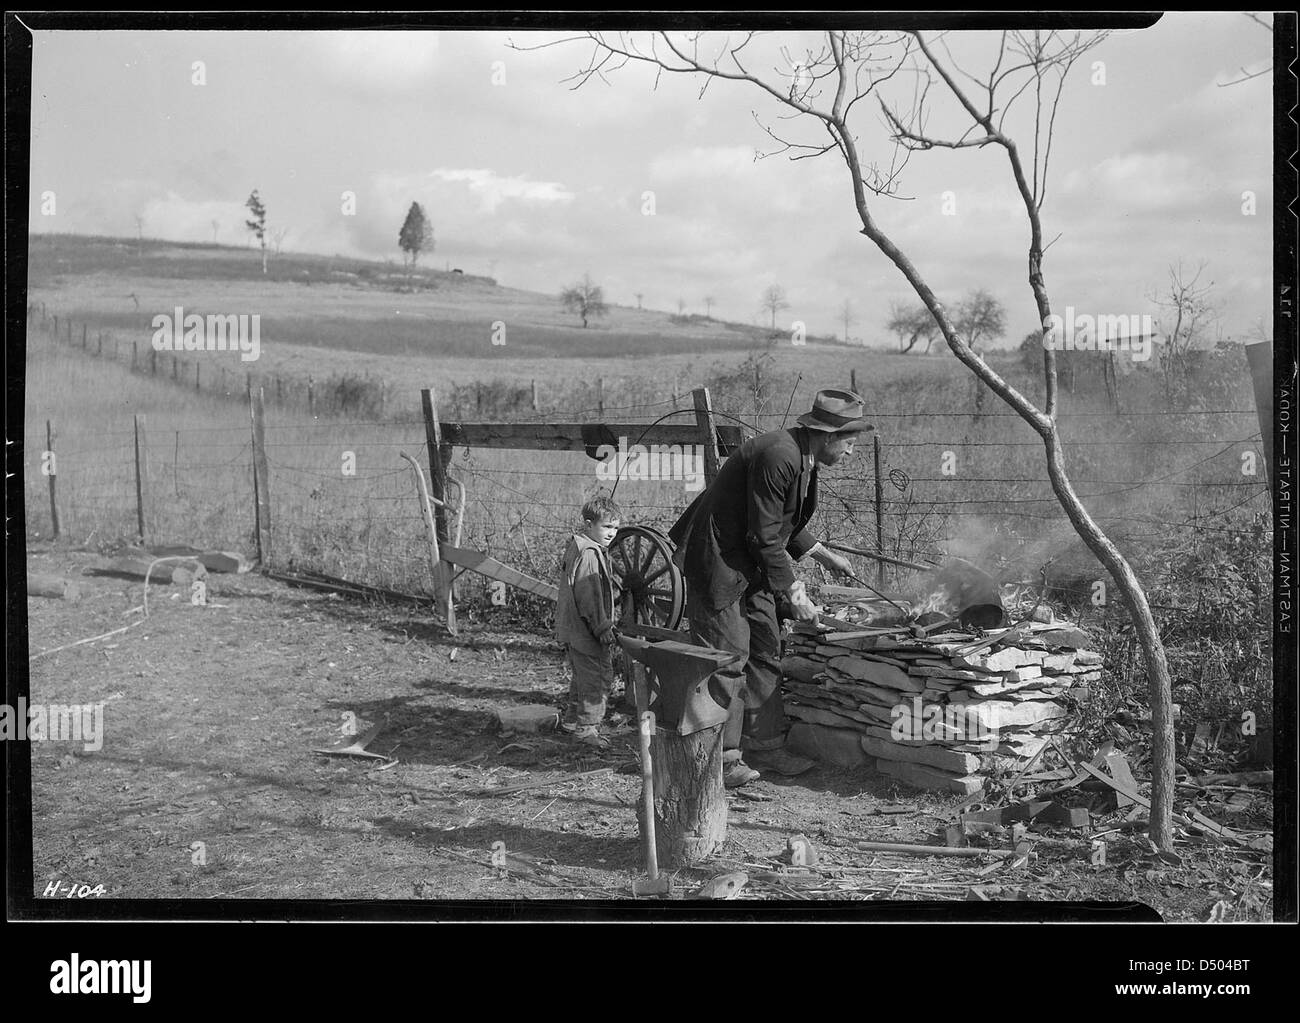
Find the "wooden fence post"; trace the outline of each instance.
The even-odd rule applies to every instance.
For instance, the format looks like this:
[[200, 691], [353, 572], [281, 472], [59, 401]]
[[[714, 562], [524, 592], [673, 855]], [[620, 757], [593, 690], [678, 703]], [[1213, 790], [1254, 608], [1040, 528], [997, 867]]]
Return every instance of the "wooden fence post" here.
[[706, 386], [692, 390], [697, 425], [700, 432], [700, 442], [703, 446], [705, 485], [711, 485], [717, 475], [720, 465], [720, 461], [710, 393]]
[[138, 347], [137, 340], [133, 338], [132, 341], [132, 346], [131, 367], [133, 371], [137, 368], [138, 356]]
[[850, 375], [850, 390], [855, 394], [859, 393], [857, 381], [856, 368], [851, 368]]
[[[873, 445], [875, 489], [876, 548], [879, 553], [884, 553], [883, 536], [883, 483], [881, 473], [881, 447], [878, 433], [873, 435]], [[883, 586], [885, 573], [885, 564], [877, 561], [876, 568], [877, 584]]]
[[171, 358], [172, 372], [172, 380], [174, 381], [178, 380], [178, 367], [179, 363], [175, 354], [172, 354]]
[[134, 418], [134, 446], [136, 485], [138, 535], [141, 542], [146, 542], [148, 538], [147, 529], [149, 498], [148, 463], [146, 429], [146, 418], [144, 414], [136, 414]]
[[[421, 400], [425, 427], [430, 479], [431, 496], [441, 503], [434, 505], [435, 525], [439, 546], [450, 543], [448, 520], [445, 504], [446, 494], [446, 468], [451, 458], [451, 447], [443, 444], [434, 388], [421, 388]], [[457, 632], [455, 611], [454, 590], [451, 580], [450, 563], [440, 560], [437, 575], [434, 581], [437, 600], [443, 610], [449, 632], [454, 636]]]
[[309, 415], [314, 415], [314, 379], [310, 374], [307, 383], [307, 394]]
[[283, 386], [282, 379], [277, 373], [275, 377], [276, 393], [276, 398], [277, 404], [283, 404]]
[[52, 420], [47, 419], [47, 456], [49, 460], [48, 472], [50, 508], [53, 538], [58, 539], [60, 530], [56, 499], [56, 476], [57, 464], [54, 445], [55, 433]]
[[157, 375], [157, 360], [158, 350], [151, 346], [150, 351], [150, 373], [153, 377]]
[[99, 331], [97, 337], [97, 355], [102, 357], [103, 353], [103, 332]]
[[539, 412], [539, 403], [538, 388], [536, 379], [531, 380], [532, 404], [532, 408], [534, 412]]
[[195, 368], [195, 390], [201, 390], [201, 383], [200, 374], [201, 364], [196, 361]]
[[599, 415], [603, 419], [605, 410], [604, 391], [604, 386], [603, 377], [597, 377], [597, 406]]
[[269, 474], [265, 443], [265, 419], [263, 390], [260, 384], [255, 386], [251, 372], [247, 384], [252, 430], [256, 541], [259, 564], [264, 568], [268, 566], [271, 558], [271, 523], [269, 489]]
[[53, 314], [51, 319], [52, 327], [51, 329], [54, 340], [58, 341], [58, 318], [57, 314]]

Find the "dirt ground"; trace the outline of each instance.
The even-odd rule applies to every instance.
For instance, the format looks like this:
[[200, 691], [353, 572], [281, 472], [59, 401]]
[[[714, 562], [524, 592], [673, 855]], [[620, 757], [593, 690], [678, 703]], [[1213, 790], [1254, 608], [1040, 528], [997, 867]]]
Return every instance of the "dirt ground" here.
[[[551, 899], [631, 898], [631, 881], [643, 875], [635, 808], [640, 779], [631, 733], [605, 754], [579, 748], [554, 735], [502, 735], [493, 712], [497, 707], [539, 703], [560, 706], [567, 686], [560, 651], [547, 637], [509, 629], [508, 610], [451, 638], [419, 609], [371, 605], [248, 575], [209, 575], [209, 606], [193, 606], [178, 586], [150, 583], [148, 620], [108, 639], [39, 657], [42, 652], [139, 620], [143, 586], [127, 579], [86, 575], [80, 603], [29, 597], [30, 701], [48, 704], [104, 704], [104, 745], [94, 752], [77, 742], [32, 742], [33, 856], [37, 896], [51, 883], [102, 885], [106, 898]], [[819, 767], [795, 780], [760, 781], [730, 796], [729, 842], [715, 862], [676, 873], [676, 892], [685, 893], [722, 871], [746, 869], [752, 876], [740, 899], [965, 899], [971, 885], [995, 886], [991, 898], [1144, 901], [1170, 920], [1206, 920], [1216, 903], [1227, 902], [1227, 919], [1266, 919], [1271, 906], [1271, 855], [1182, 841], [1182, 864], [1165, 863], [1136, 835], [1110, 834], [1106, 866], [1090, 865], [1086, 837], [1036, 828], [1059, 844], [1039, 844], [1036, 860], [1018, 867], [968, 860], [875, 855], [853, 848], [855, 840], [936, 843], [962, 800], [916, 791], [866, 767], [846, 771]], [[46, 547], [30, 552], [28, 570], [72, 575], [105, 562], [96, 553]], [[351, 720], [357, 731], [384, 722], [369, 750], [394, 757], [396, 764], [314, 754], [313, 749], [341, 744]], [[821, 856], [816, 867], [782, 878], [785, 841], [806, 834]], [[548, 784], [516, 794], [485, 798], [478, 790], [538, 781]], [[1251, 808], [1251, 827], [1270, 827], [1271, 804]], [[493, 866], [493, 850], [506, 853], [504, 866]]]

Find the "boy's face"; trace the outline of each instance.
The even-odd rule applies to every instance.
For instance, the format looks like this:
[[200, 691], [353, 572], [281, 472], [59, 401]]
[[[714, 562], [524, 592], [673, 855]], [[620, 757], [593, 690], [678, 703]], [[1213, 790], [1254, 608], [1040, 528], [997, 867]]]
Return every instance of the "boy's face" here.
[[608, 548], [620, 526], [620, 519], [602, 517], [596, 521], [585, 520], [583, 532], [589, 538], [598, 543], [603, 547]]

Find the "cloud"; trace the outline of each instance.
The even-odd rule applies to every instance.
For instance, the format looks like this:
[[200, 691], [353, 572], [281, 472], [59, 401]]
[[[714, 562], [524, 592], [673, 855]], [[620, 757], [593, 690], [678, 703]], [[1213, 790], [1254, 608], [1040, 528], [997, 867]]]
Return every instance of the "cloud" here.
[[1193, 203], [1202, 203], [1214, 187], [1196, 160], [1187, 154], [1174, 152], [1148, 153], [1135, 152], [1112, 156], [1085, 170], [1074, 170], [1065, 175], [1062, 185], [1062, 196], [1106, 202], [1119, 211], [1125, 208], [1146, 213], [1165, 212]]
[[523, 176], [503, 177], [488, 169], [440, 169], [431, 172], [432, 177], [449, 182], [466, 182], [470, 192], [479, 198], [483, 210], [488, 213], [494, 213], [504, 200], [517, 200], [548, 203], [555, 202], [568, 203], [574, 199], [574, 194], [555, 182], [530, 180]]

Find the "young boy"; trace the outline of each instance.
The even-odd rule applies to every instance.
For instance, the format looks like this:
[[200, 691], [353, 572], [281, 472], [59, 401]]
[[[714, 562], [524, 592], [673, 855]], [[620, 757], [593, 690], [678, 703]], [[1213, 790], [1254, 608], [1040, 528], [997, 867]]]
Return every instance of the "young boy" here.
[[569, 698], [561, 729], [583, 744], [605, 749], [609, 740], [599, 732], [613, 684], [613, 652], [616, 645], [616, 583], [609, 561], [608, 548], [620, 526], [621, 511], [611, 497], [597, 496], [582, 506], [583, 529], [571, 537], [563, 557], [556, 615], [556, 638], [565, 645], [572, 676]]

